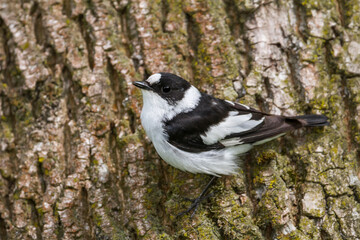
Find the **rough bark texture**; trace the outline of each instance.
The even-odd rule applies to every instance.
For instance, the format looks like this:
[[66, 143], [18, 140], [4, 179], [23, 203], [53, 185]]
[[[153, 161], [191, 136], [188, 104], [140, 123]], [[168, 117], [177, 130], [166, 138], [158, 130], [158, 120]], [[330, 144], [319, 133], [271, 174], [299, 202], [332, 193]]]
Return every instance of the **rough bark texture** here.
[[[0, 239], [284, 239], [360, 239], [360, 133], [360, 0], [295, 0], [291, 1], [221, 0], [204, 1], [196, 0], [37, 0], [0, 0], [0, 171]], [[184, 197], [195, 197], [210, 177], [203, 175], [193, 175], [176, 170], [160, 160], [140, 125], [141, 93], [130, 84], [159, 71], [168, 71], [178, 74], [210, 94], [247, 104], [267, 112], [290, 115], [316, 113], [328, 115], [332, 124], [328, 127], [298, 131], [254, 150], [242, 158], [244, 163], [238, 176], [224, 177], [213, 187], [215, 195], [199, 209], [194, 218], [175, 218], [176, 214], [185, 209]]]

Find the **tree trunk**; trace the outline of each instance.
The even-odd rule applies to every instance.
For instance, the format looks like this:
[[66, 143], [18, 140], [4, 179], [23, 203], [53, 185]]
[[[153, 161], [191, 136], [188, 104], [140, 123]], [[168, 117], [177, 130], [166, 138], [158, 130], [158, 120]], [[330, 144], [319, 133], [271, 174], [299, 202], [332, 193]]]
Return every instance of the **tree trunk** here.
[[[360, 239], [360, 233], [360, 34], [360, 0], [272, 1], [215, 0], [211, 1], [189, 0], [60, 0], [0, 0], [0, 138], [0, 239], [275, 239]], [[141, 92], [130, 84], [159, 71], [173, 72], [190, 81], [201, 90], [219, 97], [243, 103], [270, 113], [287, 115], [306, 114], [324, 114], [330, 118], [331, 126], [297, 131], [254, 150], [242, 158], [242, 169], [237, 176], [222, 177], [212, 188], [213, 196], [203, 203], [192, 219], [188, 216], [176, 218], [177, 214], [189, 206], [184, 197], [197, 197], [210, 176], [185, 173], [171, 167], [159, 158], [141, 126], [139, 119], [142, 103]]]

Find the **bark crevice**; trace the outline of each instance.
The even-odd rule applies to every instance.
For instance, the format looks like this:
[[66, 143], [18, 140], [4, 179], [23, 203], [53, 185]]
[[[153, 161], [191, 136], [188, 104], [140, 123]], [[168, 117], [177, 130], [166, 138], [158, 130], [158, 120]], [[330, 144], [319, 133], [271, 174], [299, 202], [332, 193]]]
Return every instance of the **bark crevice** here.
[[27, 201], [30, 206], [31, 212], [31, 219], [33, 226], [37, 227], [36, 228], [36, 231], [37, 239], [42, 240], [43, 223], [43, 219], [40, 212], [39, 211], [36, 206], [36, 202], [32, 199], [28, 199], [28, 201]]
[[95, 62], [94, 63], [95, 47], [96, 39], [94, 34], [93, 31], [94, 31], [92, 25], [87, 22], [86, 17], [84, 14], [79, 14], [76, 18], [76, 20], [80, 29], [80, 31], [84, 39], [84, 41], [86, 45], [89, 68], [93, 71]]
[[6, 223], [2, 217], [0, 215], [0, 239], [3, 240], [7, 240], [8, 238], [7, 232], [7, 228]]
[[37, 1], [35, 1], [32, 6], [30, 13], [33, 17], [34, 25], [34, 31], [36, 39], [37, 44], [44, 47], [49, 41], [49, 35], [45, 26], [44, 27], [44, 22], [42, 10]]
[[255, 9], [250, 8], [248, 9], [244, 7], [241, 9], [237, 6], [234, 0], [222, 0], [225, 4], [225, 10], [229, 19], [227, 22], [232, 35], [235, 41], [237, 48], [238, 53], [243, 57], [239, 60], [242, 62], [242, 66], [238, 67], [241, 69], [240, 73], [244, 79], [252, 71], [252, 50], [251, 43], [247, 35], [247, 31], [246, 22], [253, 17]]

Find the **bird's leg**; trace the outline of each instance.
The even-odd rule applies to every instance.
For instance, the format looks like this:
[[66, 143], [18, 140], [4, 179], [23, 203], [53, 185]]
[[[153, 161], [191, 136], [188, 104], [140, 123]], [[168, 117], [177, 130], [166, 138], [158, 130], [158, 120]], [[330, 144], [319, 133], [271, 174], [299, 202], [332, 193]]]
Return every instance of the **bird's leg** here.
[[199, 196], [195, 199], [185, 199], [192, 202], [191, 206], [186, 210], [178, 214], [177, 217], [180, 217], [188, 213], [193, 210], [193, 213], [191, 214], [191, 218], [194, 216], [196, 211], [198, 207], [201, 202], [202, 201], [207, 199], [213, 195], [212, 193], [206, 195], [206, 193], [213, 183], [217, 177], [215, 176], [213, 176], [204, 189]]

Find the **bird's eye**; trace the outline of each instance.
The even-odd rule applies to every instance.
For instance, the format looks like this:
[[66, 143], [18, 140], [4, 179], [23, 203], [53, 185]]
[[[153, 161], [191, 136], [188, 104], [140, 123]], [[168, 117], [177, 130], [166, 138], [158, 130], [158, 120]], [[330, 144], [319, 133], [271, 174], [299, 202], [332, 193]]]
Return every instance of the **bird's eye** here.
[[169, 93], [171, 89], [170, 88], [169, 86], [166, 86], [162, 87], [162, 92], [167, 93]]

